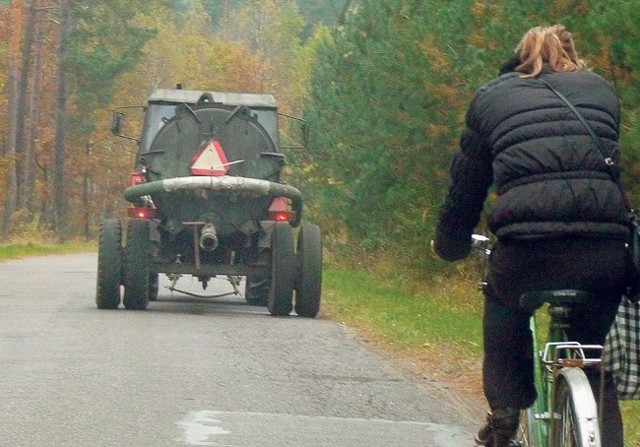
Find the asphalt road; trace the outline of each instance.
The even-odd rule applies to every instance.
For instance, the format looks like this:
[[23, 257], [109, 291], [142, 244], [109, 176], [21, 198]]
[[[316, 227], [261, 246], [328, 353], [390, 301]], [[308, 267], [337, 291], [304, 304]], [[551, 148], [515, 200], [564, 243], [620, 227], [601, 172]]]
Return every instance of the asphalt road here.
[[[245, 305], [242, 295], [206, 299], [169, 292], [163, 275], [159, 298], [145, 311], [97, 310], [94, 303], [97, 255], [91, 254], [76, 255], [43, 257], [0, 263], [0, 447], [36, 447], [61, 446], [94, 447], [230, 446], [255, 447], [346, 446], [350, 447], [471, 446], [477, 415], [472, 416], [447, 384], [419, 384], [382, 355], [360, 342], [347, 327], [331, 321], [293, 317], [271, 318], [265, 308]], [[177, 286], [196, 293], [218, 294], [232, 291], [228, 282], [215, 278], [204, 293], [194, 279], [184, 277]]]

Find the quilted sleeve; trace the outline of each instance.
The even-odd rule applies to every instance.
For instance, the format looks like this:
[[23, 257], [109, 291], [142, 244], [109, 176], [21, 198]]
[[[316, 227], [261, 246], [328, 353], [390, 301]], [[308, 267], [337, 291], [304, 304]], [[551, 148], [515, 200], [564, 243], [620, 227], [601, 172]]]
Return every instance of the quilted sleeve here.
[[451, 181], [446, 199], [441, 207], [434, 240], [434, 249], [437, 255], [446, 261], [453, 261], [465, 258], [470, 253], [471, 235], [479, 220], [488, 191], [493, 182], [492, 160], [490, 148], [486, 146], [475, 132], [467, 128], [461, 137], [460, 144], [460, 150], [454, 157], [450, 170]]

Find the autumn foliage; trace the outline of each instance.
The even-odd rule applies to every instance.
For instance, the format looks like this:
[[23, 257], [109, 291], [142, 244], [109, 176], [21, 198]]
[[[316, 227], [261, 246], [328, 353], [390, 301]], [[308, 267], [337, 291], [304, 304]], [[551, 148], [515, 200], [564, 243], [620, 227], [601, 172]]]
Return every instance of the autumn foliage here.
[[[290, 182], [303, 190], [307, 218], [320, 223], [327, 242], [378, 253], [399, 253], [396, 259], [419, 265], [428, 261], [427, 246], [446, 187], [451, 154], [456, 150], [467, 104], [476, 89], [497, 74], [498, 66], [508, 57], [524, 31], [534, 25], [562, 22], [573, 31], [581, 55], [615, 86], [623, 102], [622, 140], [625, 162], [624, 180], [634, 203], [640, 201], [640, 161], [638, 114], [640, 101], [639, 10], [636, 0], [567, 1], [381, 0], [273, 0], [199, 1], [17, 0], [0, 2], [0, 175], [1, 235], [6, 238], [21, 232], [51, 231], [59, 237], [94, 236], [102, 218], [122, 215], [126, 205], [123, 198], [136, 144], [112, 137], [108, 130], [111, 111], [119, 105], [142, 105], [153, 88], [170, 88], [179, 83], [194, 89], [274, 94], [283, 113], [305, 117], [310, 129], [307, 150], [287, 149]], [[63, 6], [69, 13], [68, 29], [64, 27]], [[127, 123], [135, 135], [134, 113]]]
[[133, 161], [135, 145], [112, 137], [108, 130], [111, 111], [119, 105], [143, 105], [151, 90], [159, 87], [170, 88], [179, 83], [193, 89], [276, 94], [284, 113], [299, 113], [305, 91], [305, 57], [300, 39], [304, 23], [293, 1], [232, 2], [235, 6], [218, 12], [225, 17], [212, 15], [211, 2], [138, 1], [132, 2], [88, 0], [74, 1], [31, 0], [0, 3], [0, 75], [0, 141], [2, 150], [0, 157], [0, 203], [3, 207], [0, 222], [0, 233], [5, 239], [19, 233], [40, 233], [50, 231], [62, 238], [79, 236], [93, 237], [102, 218], [121, 215], [127, 206], [122, 196]]

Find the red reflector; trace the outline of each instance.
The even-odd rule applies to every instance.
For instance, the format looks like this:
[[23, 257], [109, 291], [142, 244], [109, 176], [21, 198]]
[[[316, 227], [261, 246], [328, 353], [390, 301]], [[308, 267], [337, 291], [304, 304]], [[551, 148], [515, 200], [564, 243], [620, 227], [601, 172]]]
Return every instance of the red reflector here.
[[130, 180], [131, 186], [139, 185], [140, 184], [145, 183], [145, 179], [142, 173], [141, 173], [134, 171], [131, 174]]
[[278, 221], [291, 221], [295, 219], [296, 215], [296, 213], [292, 211], [270, 211], [269, 214], [269, 220]]
[[155, 210], [151, 208], [141, 208], [129, 207], [128, 210], [128, 216], [134, 218], [146, 218], [151, 219], [155, 218]]

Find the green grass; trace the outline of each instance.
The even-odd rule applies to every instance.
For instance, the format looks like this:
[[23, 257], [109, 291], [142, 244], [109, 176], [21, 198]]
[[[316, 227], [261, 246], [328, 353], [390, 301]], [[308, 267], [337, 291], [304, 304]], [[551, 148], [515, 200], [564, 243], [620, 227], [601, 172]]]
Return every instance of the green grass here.
[[383, 340], [393, 343], [399, 350], [409, 352], [427, 347], [438, 349], [443, 347], [460, 355], [479, 355], [481, 351], [479, 341], [481, 330], [479, 309], [439, 296], [429, 296], [425, 293], [413, 293], [407, 290], [402, 280], [383, 280], [361, 272], [351, 272], [332, 269], [324, 271], [323, 299], [327, 309], [326, 314], [357, 328], [371, 330]]
[[25, 257], [58, 254], [86, 252], [97, 251], [97, 246], [95, 242], [71, 242], [62, 244], [42, 244], [20, 243], [12, 243], [0, 245], [0, 261], [4, 260], [24, 258]]
[[[406, 356], [421, 356], [442, 364], [454, 362], [456, 370], [471, 374], [479, 393], [480, 389], [479, 375], [467, 366], [479, 364], [482, 355], [481, 344], [481, 324], [482, 298], [473, 280], [438, 281], [434, 280], [426, 284], [414, 284], [399, 276], [391, 279], [382, 278], [360, 271], [349, 271], [331, 268], [324, 271], [322, 316], [350, 325], [366, 337], [379, 341], [384, 348]], [[625, 446], [640, 446], [640, 401], [622, 401], [621, 405], [625, 427]], [[428, 366], [438, 368], [437, 364]]]
[[640, 446], [640, 401], [622, 401], [620, 405], [622, 412], [624, 424], [625, 437], [625, 441], [624, 445], [629, 447], [636, 446], [634, 447]]

